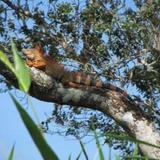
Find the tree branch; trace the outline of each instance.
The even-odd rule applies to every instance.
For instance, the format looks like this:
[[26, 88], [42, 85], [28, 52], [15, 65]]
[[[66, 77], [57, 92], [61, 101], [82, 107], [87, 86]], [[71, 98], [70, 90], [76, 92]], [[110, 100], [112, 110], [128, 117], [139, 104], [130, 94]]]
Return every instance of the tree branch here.
[[31, 13], [29, 12], [25, 12], [21, 7], [14, 4], [9, 0], [2, 0], [2, 2], [3, 2], [12, 9], [13, 9], [18, 16], [20, 13], [27, 17], [33, 17]]
[[[99, 89], [91, 87], [81, 86], [78, 88], [71, 88], [60, 83], [56, 81], [47, 75], [43, 72], [34, 68], [31, 68], [32, 84], [30, 90], [30, 95], [40, 100], [50, 102], [61, 104], [71, 105], [77, 107], [82, 107], [100, 111], [114, 119], [129, 135], [143, 141], [156, 145], [160, 145], [160, 136], [158, 132], [155, 128], [154, 123], [145, 116], [138, 107], [123, 99], [121, 93], [109, 90]], [[146, 145], [140, 144], [140, 148], [143, 154], [148, 156], [150, 158], [160, 158], [160, 149], [154, 148]], [[17, 84], [15, 79], [11, 73], [7, 71], [5, 66], [0, 63], [0, 73], [17, 88]]]

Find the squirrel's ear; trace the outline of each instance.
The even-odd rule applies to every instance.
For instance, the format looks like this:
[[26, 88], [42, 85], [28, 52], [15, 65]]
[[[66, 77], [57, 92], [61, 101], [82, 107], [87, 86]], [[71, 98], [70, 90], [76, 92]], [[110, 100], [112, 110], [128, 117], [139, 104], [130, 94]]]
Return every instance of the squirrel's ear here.
[[43, 47], [39, 44], [36, 44], [35, 49], [41, 53], [44, 53]]

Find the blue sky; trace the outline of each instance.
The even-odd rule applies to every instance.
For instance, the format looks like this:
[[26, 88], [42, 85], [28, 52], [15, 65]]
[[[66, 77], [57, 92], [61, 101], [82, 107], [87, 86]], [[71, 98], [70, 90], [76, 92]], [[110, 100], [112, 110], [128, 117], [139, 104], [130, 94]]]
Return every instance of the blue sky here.
[[[42, 160], [42, 159], [28, 132], [23, 124], [17, 111], [11, 99], [8, 94], [9, 93], [2, 93], [4, 94], [0, 94], [0, 103], [1, 101], [0, 110], [0, 124], [1, 128], [0, 133], [0, 160], [4, 160], [7, 159], [9, 153], [14, 143], [15, 145], [15, 154], [14, 159], [17, 160]], [[64, 137], [57, 135], [52, 135], [46, 134], [45, 136], [47, 141], [55, 151], [61, 160], [66, 160], [71, 153], [73, 157], [73, 160], [77, 156], [81, 150], [79, 143], [72, 137]], [[40, 101], [37, 100], [33, 98], [32, 100], [34, 108], [36, 111], [38, 115], [40, 121], [44, 120], [46, 118], [45, 114], [47, 113], [48, 115], [51, 113], [53, 104]], [[93, 141], [89, 143], [86, 146], [87, 151], [91, 160], [96, 160], [96, 154], [97, 150], [96, 149], [95, 142]], [[32, 113], [32, 109], [28, 106], [25, 106], [26, 110], [32, 117], [35, 121], [35, 117]], [[13, 94], [20, 100], [23, 96], [20, 92], [14, 91], [13, 90]], [[109, 150], [106, 144], [103, 146], [106, 156], [107, 158]], [[26, 102], [25, 98], [20, 102], [24, 105]], [[89, 141], [91, 138], [86, 137], [84, 141]], [[82, 160], [85, 158], [81, 157]]]

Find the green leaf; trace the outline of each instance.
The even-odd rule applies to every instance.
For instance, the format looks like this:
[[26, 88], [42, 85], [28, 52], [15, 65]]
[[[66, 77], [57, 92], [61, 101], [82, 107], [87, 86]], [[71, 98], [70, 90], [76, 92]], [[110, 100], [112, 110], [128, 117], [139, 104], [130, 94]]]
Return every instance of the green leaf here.
[[18, 51], [14, 42], [13, 41], [12, 39], [11, 42], [11, 43], [13, 55], [15, 67], [15, 72], [14, 72], [18, 80], [19, 85], [20, 89], [24, 91], [24, 92], [28, 92], [31, 82], [31, 79], [30, 74], [28, 69], [25, 65], [24, 61], [20, 58]]
[[9, 60], [7, 56], [1, 51], [0, 52], [0, 59], [10, 70], [14, 73], [15, 72], [14, 67], [10, 61]]
[[77, 157], [76, 160], [79, 160], [80, 157], [82, 152], [80, 152]]
[[92, 129], [93, 127], [94, 136], [96, 141], [97, 149], [98, 147], [99, 156], [99, 160], [104, 160], [104, 155], [102, 150], [101, 145], [99, 141], [97, 133], [96, 133], [94, 125], [92, 123]]
[[[130, 156], [130, 157], [128, 157], [126, 156], [126, 158], [127, 160], [150, 160], [147, 157], [144, 157], [144, 156]], [[158, 159], [154, 159], [154, 160], [158, 160]], [[151, 159], [150, 159], [151, 160]], [[153, 160], [153, 159], [152, 159]]]
[[134, 151], [132, 156], [134, 156], [132, 157], [138, 156], [138, 144], [136, 144]]
[[115, 160], [121, 160], [119, 156], [116, 155], [116, 156]]
[[68, 158], [68, 160], [71, 160], [71, 153]]
[[135, 143], [139, 143], [147, 145], [152, 147], [159, 148], [160, 148], [160, 146], [156, 145], [143, 141], [139, 140], [135, 138], [130, 137], [126, 135], [118, 135], [114, 133], [107, 133], [106, 135], [111, 138], [114, 138], [120, 140], [127, 140]]
[[82, 149], [82, 151], [84, 155], [86, 160], [89, 160], [87, 153], [84, 146], [83, 142], [79, 139], [79, 142]]
[[41, 154], [44, 159], [45, 160], [58, 160], [58, 158], [54, 152], [47, 143], [42, 135], [40, 131], [36, 125], [25, 110], [23, 108], [20, 104], [14, 97], [11, 93], [10, 95], [11, 97], [21, 117], [21, 118], [23, 121], [34, 142], [39, 150]]
[[13, 160], [14, 150], [14, 144], [9, 155], [8, 160]]

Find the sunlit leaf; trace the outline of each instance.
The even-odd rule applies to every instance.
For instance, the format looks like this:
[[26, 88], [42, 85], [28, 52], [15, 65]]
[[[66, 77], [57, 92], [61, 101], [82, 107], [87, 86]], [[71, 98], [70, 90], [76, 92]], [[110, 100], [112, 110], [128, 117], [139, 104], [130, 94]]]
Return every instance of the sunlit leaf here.
[[7, 56], [1, 51], [0, 52], [0, 60], [11, 70], [14, 74], [14, 67], [10, 61], [9, 60]]
[[135, 157], [133, 156], [138, 156], [138, 144], [136, 144], [134, 151], [132, 156]]
[[94, 125], [92, 123], [93, 133], [94, 131], [94, 136], [96, 141], [96, 145], [98, 150], [99, 156], [99, 160], [105, 160], [104, 157], [104, 156], [100, 142], [98, 138], [98, 136], [95, 129]]
[[9, 155], [8, 160], [13, 160], [14, 150], [14, 144]]
[[12, 39], [11, 43], [13, 55], [15, 67], [15, 73], [19, 83], [20, 89], [24, 91], [24, 92], [28, 92], [31, 82], [31, 79], [29, 71], [27, 67], [26, 67], [24, 62], [20, 57], [18, 53], [18, 51], [14, 42], [13, 41]]

